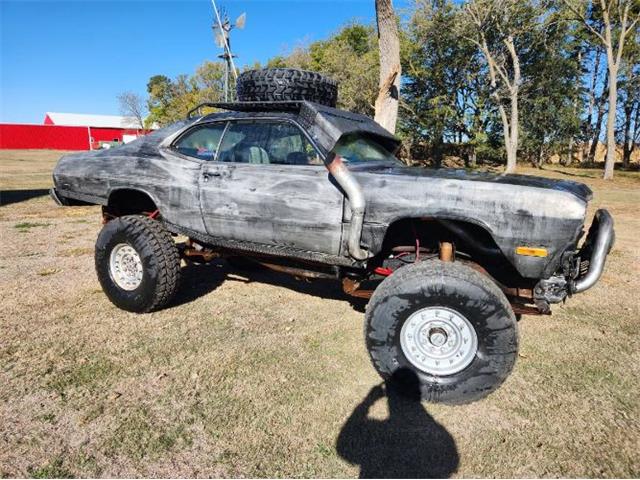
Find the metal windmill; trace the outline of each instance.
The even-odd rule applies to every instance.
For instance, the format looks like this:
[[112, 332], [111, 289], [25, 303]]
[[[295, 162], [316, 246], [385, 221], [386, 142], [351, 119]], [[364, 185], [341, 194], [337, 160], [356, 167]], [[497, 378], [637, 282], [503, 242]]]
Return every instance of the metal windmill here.
[[214, 22], [212, 26], [214, 34], [215, 42], [218, 47], [223, 49], [223, 53], [217, 56], [224, 60], [225, 66], [224, 89], [224, 95], [225, 103], [229, 99], [229, 75], [231, 71], [236, 80], [238, 75], [233, 58], [237, 57], [232, 52], [230, 46], [230, 33], [233, 28], [243, 29], [246, 22], [246, 13], [242, 13], [236, 20], [234, 24], [230, 22], [227, 12], [223, 9], [221, 15], [216, 5], [215, 0], [211, 0], [215, 16]]

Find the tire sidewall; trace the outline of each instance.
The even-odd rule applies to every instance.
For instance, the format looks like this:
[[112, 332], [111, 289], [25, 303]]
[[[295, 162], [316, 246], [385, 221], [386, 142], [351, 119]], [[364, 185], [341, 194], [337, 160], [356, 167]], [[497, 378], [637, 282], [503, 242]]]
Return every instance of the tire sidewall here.
[[[498, 296], [474, 282], [444, 275], [438, 278], [409, 278], [389, 290], [401, 289], [398, 295], [385, 295], [385, 299], [372, 299], [373, 308], [367, 310], [366, 337], [367, 346], [375, 367], [384, 378], [389, 379], [396, 371], [406, 369], [413, 371], [419, 380], [423, 397], [428, 400], [460, 403], [485, 396], [499, 386], [509, 374], [515, 361], [518, 342], [516, 322], [510, 307]], [[478, 341], [478, 349], [472, 362], [461, 371], [451, 375], [439, 376], [424, 372], [412, 364], [403, 353], [400, 339], [403, 325], [414, 312], [432, 306], [445, 307], [454, 310], [466, 318], [474, 328]]]
[[[143, 235], [133, 235], [127, 223], [118, 217], [105, 225], [98, 237], [95, 250], [95, 264], [98, 277], [104, 292], [113, 303], [120, 308], [128, 311], [137, 312], [146, 311], [153, 302], [158, 281], [158, 272], [156, 259], [146, 240]], [[110, 269], [110, 259], [111, 253], [116, 246], [123, 243], [127, 244], [135, 249], [141, 260], [143, 268], [143, 276], [140, 284], [136, 289], [128, 291], [118, 286], [113, 279]]]

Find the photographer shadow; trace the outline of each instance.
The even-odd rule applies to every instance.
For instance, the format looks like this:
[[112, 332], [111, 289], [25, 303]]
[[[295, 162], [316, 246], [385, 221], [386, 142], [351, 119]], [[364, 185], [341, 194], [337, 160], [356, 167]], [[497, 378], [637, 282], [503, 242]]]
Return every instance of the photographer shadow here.
[[[375, 386], [353, 412], [343, 426], [338, 438], [336, 448], [339, 455], [350, 463], [360, 465], [360, 478], [445, 478], [456, 472], [459, 464], [459, 455], [453, 438], [445, 428], [433, 419], [420, 402], [420, 394], [418, 380], [414, 373], [403, 371], [401, 384], [396, 376], [385, 384]], [[373, 419], [368, 417], [371, 407], [386, 394], [389, 410], [389, 417], [384, 420]]]

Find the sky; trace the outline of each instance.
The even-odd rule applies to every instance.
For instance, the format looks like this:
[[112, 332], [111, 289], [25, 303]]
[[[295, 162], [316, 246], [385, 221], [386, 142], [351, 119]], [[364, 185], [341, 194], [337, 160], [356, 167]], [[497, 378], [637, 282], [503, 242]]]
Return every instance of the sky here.
[[[120, 1], [92, 0], [60, 1], [0, 0], [0, 122], [42, 123], [46, 111], [103, 114], [120, 114], [116, 97], [120, 92], [129, 91], [146, 94], [146, 81], [153, 75], [162, 74], [172, 77], [182, 73], [191, 74], [204, 60], [214, 60], [220, 52], [214, 43], [211, 28], [213, 11], [210, 0], [154, 0]], [[263, 63], [273, 56], [287, 52], [297, 45], [325, 38], [352, 19], [373, 23], [375, 17], [374, 0], [217, 0], [219, 7], [224, 6], [233, 20], [244, 11], [248, 15], [245, 29], [232, 32], [232, 49], [239, 57], [236, 61], [239, 66], [259, 61]]]

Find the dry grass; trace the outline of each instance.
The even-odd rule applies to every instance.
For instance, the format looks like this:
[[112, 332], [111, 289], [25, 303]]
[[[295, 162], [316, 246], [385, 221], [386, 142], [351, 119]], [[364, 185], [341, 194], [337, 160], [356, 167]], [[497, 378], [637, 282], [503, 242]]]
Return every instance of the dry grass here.
[[[512, 376], [498, 392], [483, 401], [463, 407], [433, 406], [399, 408], [381, 398], [374, 402], [369, 419], [347, 429], [344, 424], [379, 380], [369, 363], [362, 336], [362, 316], [332, 283], [299, 283], [288, 277], [263, 272], [246, 278], [223, 265], [187, 268], [179, 297], [169, 309], [147, 315], [135, 315], [118, 310], [104, 297], [94, 274], [91, 250], [100, 227], [97, 207], [58, 208], [46, 197], [31, 198], [0, 207], [0, 292], [0, 476], [62, 476], [358, 476], [361, 462], [364, 473], [402, 474], [419, 458], [418, 472], [428, 476], [431, 464], [440, 466], [439, 474], [459, 476], [639, 476], [640, 412], [640, 307], [637, 290], [640, 279], [640, 256], [636, 245], [640, 234], [640, 174], [627, 174], [608, 184], [580, 170], [539, 171], [544, 175], [586, 181], [596, 192], [593, 208], [606, 205], [616, 218], [617, 240], [606, 273], [597, 287], [556, 308], [553, 317], [524, 317], [520, 324], [522, 352]], [[0, 151], [3, 189], [39, 190], [48, 187], [50, 167], [59, 154], [33, 154], [25, 164], [21, 156]], [[404, 441], [412, 451], [403, 457], [396, 446]]]

